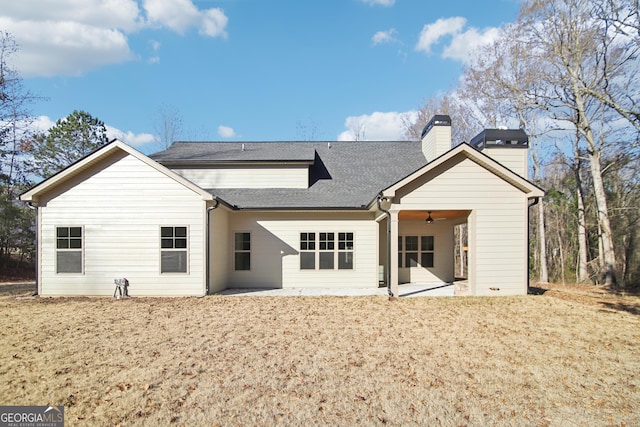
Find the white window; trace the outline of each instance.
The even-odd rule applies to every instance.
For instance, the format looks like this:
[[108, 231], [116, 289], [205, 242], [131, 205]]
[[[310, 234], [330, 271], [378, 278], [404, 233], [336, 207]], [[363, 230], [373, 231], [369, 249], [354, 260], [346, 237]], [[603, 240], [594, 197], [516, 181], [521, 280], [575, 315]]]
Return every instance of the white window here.
[[56, 273], [83, 273], [83, 228], [78, 226], [68, 227], [56, 227]]
[[247, 232], [236, 232], [235, 235], [234, 249], [235, 263], [235, 271], [249, 271], [251, 268], [251, 234]]
[[[302, 232], [300, 235], [300, 270], [324, 270], [347, 269], [352, 270], [354, 267], [354, 232]], [[336, 234], [337, 236], [337, 246], [336, 243]]]
[[304, 232], [300, 234], [300, 269], [304, 270], [306, 269], [315, 270], [315, 254], [316, 249], [315, 232]]
[[338, 269], [354, 269], [354, 261], [353, 263], [354, 255], [353, 253], [354, 249], [354, 232], [339, 232], [338, 235]]
[[319, 269], [324, 270], [328, 269], [330, 270], [334, 270], [334, 260], [335, 256], [334, 254], [335, 250], [334, 233], [321, 232], [319, 235]]
[[430, 268], [434, 267], [434, 236], [398, 236], [398, 266], [401, 268], [417, 267]]
[[188, 228], [185, 226], [164, 226], [160, 228], [161, 252], [161, 273], [187, 273], [188, 259]]

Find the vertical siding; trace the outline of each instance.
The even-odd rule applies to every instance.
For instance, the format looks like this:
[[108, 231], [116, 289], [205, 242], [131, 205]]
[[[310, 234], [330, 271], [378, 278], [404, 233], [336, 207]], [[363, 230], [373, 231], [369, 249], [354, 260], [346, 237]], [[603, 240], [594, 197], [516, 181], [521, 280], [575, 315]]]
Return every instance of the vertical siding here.
[[470, 279], [471, 291], [478, 295], [526, 294], [527, 249], [526, 245], [527, 227], [527, 201], [522, 192], [470, 160], [465, 159], [454, 165], [443, 165], [442, 169], [434, 171], [399, 195], [399, 205], [394, 208], [405, 210], [418, 209], [424, 210], [455, 209], [473, 210], [469, 220], [470, 232], [470, 271], [475, 267]]
[[[229, 252], [233, 254], [233, 232], [251, 232], [251, 271], [234, 271], [233, 256], [229, 256], [229, 284], [233, 287], [308, 288], [318, 287], [335, 288], [361, 288], [378, 286], [378, 224], [369, 213], [344, 214], [319, 212], [291, 213], [281, 213], [235, 212], [230, 217], [230, 239]], [[299, 270], [299, 240], [301, 232], [354, 232], [354, 270]]]
[[264, 166], [251, 167], [203, 168], [174, 169], [174, 171], [202, 188], [307, 188], [309, 183], [308, 170], [307, 166], [272, 167]]
[[[204, 202], [200, 196], [132, 156], [119, 152], [92, 169], [93, 174], [86, 173], [77, 177], [65, 187], [41, 202], [40, 238], [42, 247], [40, 262], [43, 295], [113, 295], [113, 278], [129, 278], [131, 295], [170, 296], [204, 294]], [[66, 226], [84, 226], [84, 274], [55, 274], [55, 227]], [[172, 226], [187, 226], [189, 230], [188, 273], [160, 274], [160, 252], [159, 229], [161, 225]]]

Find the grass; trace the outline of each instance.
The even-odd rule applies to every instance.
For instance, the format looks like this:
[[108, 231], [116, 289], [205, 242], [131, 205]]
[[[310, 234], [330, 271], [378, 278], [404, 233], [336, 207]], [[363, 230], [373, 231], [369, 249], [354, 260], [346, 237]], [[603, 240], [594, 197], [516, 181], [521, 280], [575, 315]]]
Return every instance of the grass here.
[[415, 298], [389, 302], [385, 297], [249, 297], [219, 296], [169, 299], [135, 298], [120, 301], [107, 298], [41, 298], [15, 297], [23, 290], [27, 296], [32, 289], [0, 287], [0, 405], [64, 405], [66, 425], [315, 425], [572, 426], [640, 425], [640, 323], [638, 297], [581, 295], [556, 289], [524, 297], [466, 298]]

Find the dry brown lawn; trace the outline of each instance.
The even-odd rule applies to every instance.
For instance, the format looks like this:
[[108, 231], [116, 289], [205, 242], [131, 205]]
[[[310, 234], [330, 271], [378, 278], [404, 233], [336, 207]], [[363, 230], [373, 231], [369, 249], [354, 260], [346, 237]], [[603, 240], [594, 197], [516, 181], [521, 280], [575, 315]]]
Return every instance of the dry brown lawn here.
[[170, 299], [134, 298], [122, 301], [105, 298], [28, 298], [31, 287], [0, 286], [0, 399], [2, 405], [65, 405], [66, 425], [296, 425], [306, 425], [547, 426], [640, 426], [640, 299], [553, 288], [538, 296], [483, 298], [412, 298], [391, 302], [383, 297], [256, 297], [218, 296]]

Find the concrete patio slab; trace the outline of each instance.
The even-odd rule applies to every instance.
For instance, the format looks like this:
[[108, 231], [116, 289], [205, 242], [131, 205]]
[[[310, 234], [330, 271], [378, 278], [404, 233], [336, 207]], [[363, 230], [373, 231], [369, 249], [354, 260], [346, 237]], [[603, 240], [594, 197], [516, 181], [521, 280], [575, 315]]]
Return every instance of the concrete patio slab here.
[[[254, 288], [250, 289], [246, 288], [230, 288], [217, 293], [218, 295], [239, 296], [347, 296], [365, 296], [380, 295], [384, 296], [388, 295], [386, 286], [379, 288], [342, 288], [338, 289], [328, 288], [297, 288], [275, 289]], [[404, 284], [399, 286], [400, 298], [411, 297], [454, 296], [454, 287], [452, 283], [434, 284], [427, 284], [414, 283], [410, 284]]]

